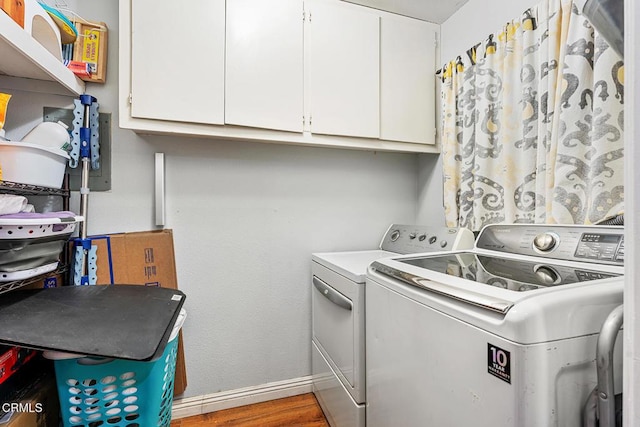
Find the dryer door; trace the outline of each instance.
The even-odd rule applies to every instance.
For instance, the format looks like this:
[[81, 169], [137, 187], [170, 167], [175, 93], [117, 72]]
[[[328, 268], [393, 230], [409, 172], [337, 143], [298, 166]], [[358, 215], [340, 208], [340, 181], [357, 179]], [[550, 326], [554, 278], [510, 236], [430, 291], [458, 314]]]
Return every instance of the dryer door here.
[[350, 392], [357, 403], [364, 403], [364, 397], [364, 285], [353, 282], [323, 266], [314, 263], [314, 272], [312, 282], [313, 339], [346, 388]]

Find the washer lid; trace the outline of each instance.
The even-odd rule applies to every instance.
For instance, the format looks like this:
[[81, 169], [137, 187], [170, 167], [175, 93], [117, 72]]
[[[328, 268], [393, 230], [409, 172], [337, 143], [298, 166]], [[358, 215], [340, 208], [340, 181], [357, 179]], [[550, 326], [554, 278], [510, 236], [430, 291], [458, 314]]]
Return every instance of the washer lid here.
[[[470, 277], [424, 268], [400, 261], [404, 259], [419, 258], [415, 255], [391, 257], [375, 261], [369, 268], [367, 278], [371, 280], [367, 286], [378, 284], [415, 301], [419, 304], [441, 312], [508, 340], [522, 344], [531, 344], [584, 336], [598, 333], [606, 316], [622, 302], [624, 284], [623, 267], [593, 264], [555, 261], [551, 265], [547, 259], [502, 254], [503, 258], [521, 262], [533, 262], [532, 266], [541, 265], [562, 270], [573, 269], [577, 280], [570, 284], [543, 286], [533, 289], [511, 289], [480, 282]], [[454, 262], [451, 272], [457, 269], [455, 265], [464, 265], [468, 255], [483, 257], [487, 254], [474, 252], [455, 252], [450, 254], [461, 259]], [[494, 276], [499, 272], [495, 264], [491, 272], [482, 272]], [[582, 273], [595, 273], [603, 278], [583, 276]], [[443, 254], [423, 256], [440, 258]], [[511, 285], [520, 287], [518, 283], [512, 281]], [[506, 278], [503, 270], [501, 280]]]
[[548, 259], [518, 255], [490, 254], [481, 250], [452, 252], [447, 254], [425, 254], [394, 257], [375, 261], [370, 267], [372, 271], [418, 288], [422, 288], [438, 294], [504, 315], [518, 302], [540, 292], [553, 292], [559, 289], [579, 286], [586, 282], [603, 281], [620, 279], [624, 271], [622, 267], [555, 260], [552, 264]]
[[496, 256], [463, 252], [454, 255], [450, 254], [428, 257], [403, 258], [397, 261], [407, 264], [457, 277], [465, 278], [480, 283], [519, 292], [530, 291], [547, 287], [568, 285], [574, 283], [614, 277], [621, 275], [616, 273], [605, 273], [599, 270], [592, 264], [586, 264], [579, 266], [570, 266], [551, 263], [547, 260], [521, 259], [508, 259], [503, 256]]
[[316, 253], [312, 254], [312, 260], [356, 283], [365, 283], [365, 278], [368, 266], [373, 262], [379, 259], [397, 256], [398, 254], [382, 250], [370, 250], [368, 251], [354, 251], [344, 252]]

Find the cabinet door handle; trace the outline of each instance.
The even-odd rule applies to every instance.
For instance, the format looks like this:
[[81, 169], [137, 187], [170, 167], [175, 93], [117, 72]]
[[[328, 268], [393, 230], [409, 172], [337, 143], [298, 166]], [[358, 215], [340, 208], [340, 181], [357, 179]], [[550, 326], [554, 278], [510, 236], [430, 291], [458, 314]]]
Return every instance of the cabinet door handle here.
[[352, 302], [346, 297], [331, 287], [326, 283], [314, 275], [312, 280], [315, 287], [320, 293], [323, 296], [333, 303], [340, 307], [350, 311], [352, 310], [353, 306]]

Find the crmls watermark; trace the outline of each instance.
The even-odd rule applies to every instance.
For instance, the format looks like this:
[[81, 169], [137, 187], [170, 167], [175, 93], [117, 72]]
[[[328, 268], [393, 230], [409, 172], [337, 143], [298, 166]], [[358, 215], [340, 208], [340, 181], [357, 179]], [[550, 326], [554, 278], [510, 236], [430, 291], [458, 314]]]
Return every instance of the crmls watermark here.
[[18, 402], [6, 402], [2, 404], [1, 408], [3, 412], [20, 412], [39, 413], [43, 412], [44, 408], [42, 403]]

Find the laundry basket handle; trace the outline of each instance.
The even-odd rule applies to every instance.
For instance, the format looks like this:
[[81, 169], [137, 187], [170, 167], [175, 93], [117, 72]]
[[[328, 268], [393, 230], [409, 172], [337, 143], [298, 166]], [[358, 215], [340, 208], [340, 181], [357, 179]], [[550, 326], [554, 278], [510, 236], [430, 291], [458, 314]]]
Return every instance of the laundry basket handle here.
[[96, 365], [100, 365], [109, 363], [115, 360], [114, 358], [98, 358], [88, 357], [85, 357], [77, 359], [77, 364], [82, 365], [89, 366]]
[[599, 427], [615, 427], [616, 412], [615, 407], [613, 359], [614, 347], [618, 333], [623, 323], [623, 304], [613, 310], [606, 319], [603, 325], [598, 338], [596, 362], [597, 368], [597, 386]]

